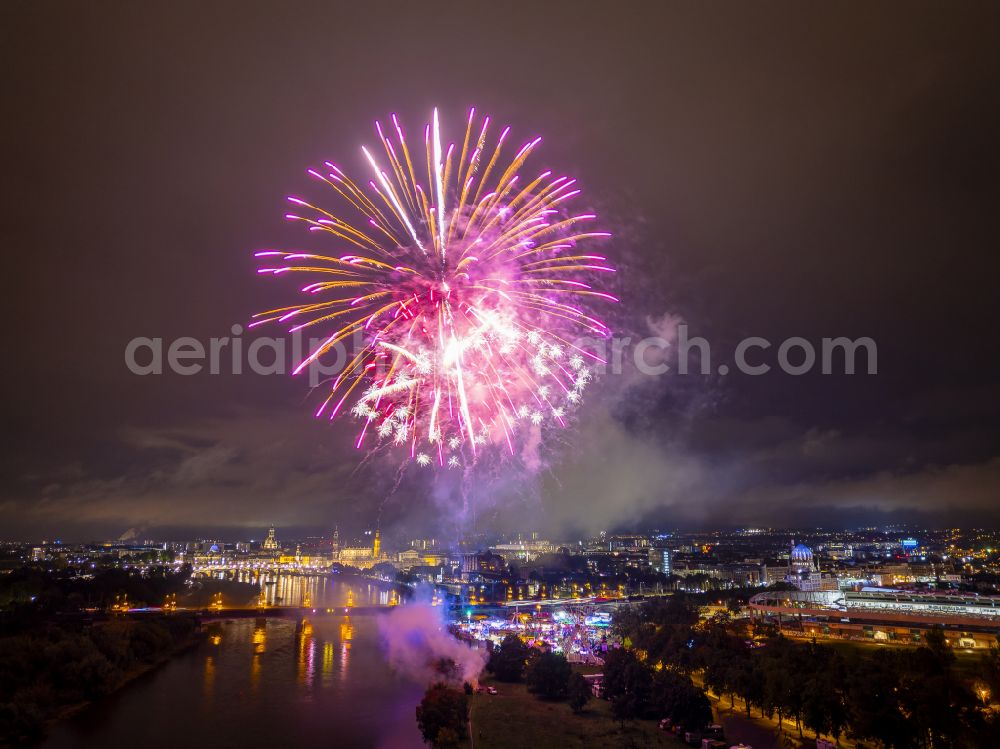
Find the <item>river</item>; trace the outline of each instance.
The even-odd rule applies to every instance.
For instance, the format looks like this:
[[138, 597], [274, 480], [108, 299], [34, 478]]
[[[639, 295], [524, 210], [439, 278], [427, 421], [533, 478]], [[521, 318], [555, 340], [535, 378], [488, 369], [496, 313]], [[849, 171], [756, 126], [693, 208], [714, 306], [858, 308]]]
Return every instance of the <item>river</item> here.
[[[319, 616], [298, 626], [289, 619], [243, 619], [212, 624], [207, 641], [53, 727], [41, 746], [48, 749], [138, 745], [149, 747], [187, 746], [296, 748], [306, 746], [412, 749], [423, 746], [416, 726], [414, 711], [424, 688], [395, 675], [385, 662], [380, 646], [376, 615]], [[307, 593], [316, 607], [387, 604], [393, 592], [375, 583], [320, 577], [281, 576], [264, 589], [284, 604], [301, 603]]]

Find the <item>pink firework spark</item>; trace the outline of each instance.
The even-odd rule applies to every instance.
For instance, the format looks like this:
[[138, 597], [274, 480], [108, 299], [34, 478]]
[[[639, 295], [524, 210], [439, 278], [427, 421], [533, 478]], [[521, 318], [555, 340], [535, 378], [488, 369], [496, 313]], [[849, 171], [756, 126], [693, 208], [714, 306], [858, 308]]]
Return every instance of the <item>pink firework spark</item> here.
[[491, 444], [515, 453], [518, 432], [549, 423], [563, 424], [592, 376], [591, 364], [601, 362], [593, 343], [611, 333], [590, 306], [619, 300], [591, 284], [603, 274], [614, 272], [604, 256], [580, 249], [581, 244], [609, 238], [609, 233], [587, 229], [597, 217], [591, 213], [572, 214], [566, 205], [580, 193], [573, 180], [547, 171], [526, 180], [518, 173], [542, 139], [527, 141], [508, 163], [501, 156], [509, 127], [489, 146], [489, 116], [479, 128], [472, 108], [461, 147], [443, 146], [437, 109], [424, 132], [424, 160], [415, 163], [395, 113], [389, 138], [376, 121], [387, 170], [367, 148], [361, 149], [374, 174], [364, 190], [333, 163], [308, 173], [334, 190], [358, 218], [348, 221], [296, 197], [287, 198], [297, 211], [285, 217], [334, 240], [346, 253], [339, 256], [269, 250], [255, 253], [270, 264], [257, 272], [268, 274], [304, 273], [309, 280], [300, 290], [308, 300], [255, 315], [253, 326], [269, 322], [288, 323], [289, 331], [323, 329], [322, 342], [296, 365], [296, 374], [345, 341], [361, 340], [315, 414], [333, 419], [346, 406], [362, 424], [355, 445], [387, 443], [405, 447], [418, 464], [458, 467]]

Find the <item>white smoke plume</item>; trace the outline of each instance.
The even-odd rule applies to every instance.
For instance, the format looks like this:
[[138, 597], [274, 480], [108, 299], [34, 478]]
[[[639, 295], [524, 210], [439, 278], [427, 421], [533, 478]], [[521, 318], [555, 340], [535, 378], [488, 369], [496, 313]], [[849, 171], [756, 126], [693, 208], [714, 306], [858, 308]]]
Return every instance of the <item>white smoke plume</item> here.
[[387, 659], [392, 668], [409, 679], [424, 684], [448, 680], [446, 675], [442, 674], [438, 666], [442, 659], [447, 659], [455, 663], [454, 680], [475, 685], [488, 657], [484, 650], [474, 648], [456, 638], [448, 632], [442, 608], [436, 607], [423, 599], [396, 608], [386, 615], [378, 618], [378, 624]]

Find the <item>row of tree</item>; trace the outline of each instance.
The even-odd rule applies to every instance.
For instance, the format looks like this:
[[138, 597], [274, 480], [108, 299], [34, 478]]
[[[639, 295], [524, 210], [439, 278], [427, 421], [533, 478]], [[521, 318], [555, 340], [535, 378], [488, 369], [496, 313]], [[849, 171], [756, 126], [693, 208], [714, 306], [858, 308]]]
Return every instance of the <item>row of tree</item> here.
[[0, 638], [0, 745], [19, 743], [39, 736], [47, 720], [65, 708], [106, 695], [118, 688], [128, 675], [165, 658], [197, 636], [198, 624], [192, 616], [173, 616], [147, 621], [114, 621], [77, 631], [54, 625], [47, 625], [32, 631]]
[[[576, 713], [583, 711], [591, 696], [591, 687], [581, 674], [574, 671], [563, 654], [529, 648], [516, 634], [508, 634], [500, 644], [491, 651], [487, 669], [497, 680], [509, 683], [525, 681], [529, 691], [541, 699], [550, 700], [568, 700], [570, 708]], [[416, 711], [418, 726], [425, 741], [437, 749], [450, 749], [458, 744], [468, 729], [468, 697], [474, 689], [466, 682], [459, 687], [460, 672], [451, 661], [445, 659], [434, 665], [440, 680], [428, 689]]]
[[660, 665], [653, 667], [639, 659], [632, 649], [614, 649], [607, 653], [603, 670], [602, 696], [611, 701], [612, 715], [621, 722], [642, 718], [662, 719], [666, 718], [688, 730], [700, 730], [713, 721], [711, 705], [703, 690], [695, 685], [689, 675]]
[[137, 569], [111, 568], [83, 571], [73, 567], [31, 565], [0, 576], [0, 746], [39, 735], [46, 721], [66, 707], [103, 696], [117, 689], [129, 675], [162, 660], [198, 637], [198, 622], [192, 617], [180, 614], [142, 621], [118, 619], [95, 624], [93, 610], [106, 611], [115, 603], [126, 603], [130, 606], [163, 605], [169, 595], [182, 607], [205, 608], [219, 592], [227, 602], [255, 601], [259, 586], [235, 581], [192, 577], [190, 566]]
[[0, 634], [16, 634], [19, 630], [33, 628], [37, 622], [49, 620], [55, 614], [68, 614], [87, 609], [107, 609], [118, 600], [127, 600], [131, 606], [161, 606], [169, 594], [178, 595], [178, 605], [193, 608], [207, 607], [215, 593], [222, 593], [228, 602], [241, 604], [255, 601], [260, 585], [235, 580], [193, 577], [191, 565], [184, 565], [177, 569], [167, 566], [122, 569], [115, 567], [93, 570], [69, 567], [56, 569], [39, 566], [25, 566], [0, 577]]
[[913, 747], [996, 746], [991, 737], [998, 726], [991, 726], [981, 700], [967, 679], [960, 676], [954, 664], [955, 658], [940, 630], [930, 631], [923, 646], [913, 649], [878, 649], [870, 652], [856, 651], [844, 656], [825, 645], [796, 643], [781, 637], [771, 637], [764, 647], [749, 650], [732, 637], [715, 634], [701, 647], [705, 684], [720, 695], [728, 695], [732, 705], [739, 697], [748, 715], [755, 709], [762, 714], [792, 719], [801, 735], [804, 728], [837, 739], [845, 733], [857, 740], [900, 749]]
[[[827, 645], [791, 641], [767, 626], [754, 631], [723, 617], [699, 624], [696, 607], [678, 595], [666, 601], [649, 602], [634, 610], [622, 610], [615, 618], [613, 628], [638, 661], [669, 672], [700, 675], [707, 687], [747, 713], [792, 720], [801, 736], [804, 730], [838, 739], [844, 735], [888, 749], [996, 746], [998, 724], [985, 707], [970, 678], [960, 673], [941, 630], [931, 630], [917, 649], [853, 648], [844, 655]], [[982, 661], [979, 678], [988, 686], [1000, 681], [1000, 651], [994, 650]]]
[[[655, 668], [638, 658], [635, 651], [628, 649], [615, 649], [608, 653], [604, 663], [601, 696], [611, 702], [612, 714], [621, 722], [641, 718], [669, 718], [687, 728], [699, 729], [711, 722], [712, 713], [710, 704], [702, 689], [696, 686], [688, 675], [662, 666]], [[492, 654], [486, 668], [500, 681], [513, 682], [524, 678], [529, 691], [545, 699], [569, 699], [570, 707], [576, 712], [583, 710], [591, 696], [591, 687], [582, 675], [574, 671], [563, 654], [529, 648], [516, 634], [508, 634]]]
[[570, 708], [575, 712], [581, 712], [591, 697], [591, 688], [582, 675], [574, 671], [563, 654], [530, 648], [514, 633], [507, 635], [499, 645], [491, 651], [487, 668], [499, 681], [516, 682], [524, 679], [530, 692], [541, 698], [551, 700], [569, 699]]

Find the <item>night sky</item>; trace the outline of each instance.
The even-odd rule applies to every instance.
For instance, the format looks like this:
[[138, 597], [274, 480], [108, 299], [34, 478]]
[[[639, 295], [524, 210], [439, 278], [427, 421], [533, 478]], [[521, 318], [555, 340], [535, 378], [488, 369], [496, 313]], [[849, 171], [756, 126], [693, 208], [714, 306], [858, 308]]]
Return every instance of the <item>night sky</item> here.
[[1000, 522], [1000, 384], [997, 340], [1000, 209], [1000, 11], [995, 4], [712, 5], [653, 3], [48, 3], [8, 1], [0, 12], [3, 171], [0, 231], [4, 260], [3, 450], [0, 456], [0, 537], [87, 538], [195, 533], [258, 537], [267, 524], [305, 529], [360, 528], [377, 521], [390, 533], [438, 532], [456, 491], [406, 474], [393, 492], [398, 463], [379, 458], [359, 466], [350, 423], [315, 423], [306, 384], [286, 376], [133, 376], [124, 365], [124, 349], [133, 336], [212, 338], [285, 297], [278, 286], [257, 276], [252, 251], [274, 245], [306, 248], [312, 239], [282, 219], [286, 194], [321, 195], [304, 171], [328, 158], [361, 172], [360, 144], [374, 142], [372, 121], [395, 111], [414, 132], [438, 105], [453, 140], [470, 104], [512, 126], [516, 139], [545, 136], [533, 165], [578, 176], [587, 200], [617, 237], [610, 247], [624, 301], [617, 328], [634, 337], [672, 333], [681, 320], [724, 360], [742, 337], [872, 337], [878, 345], [878, 375], [607, 376], [589, 396], [576, 424], [546, 449], [546, 468], [536, 475], [492, 476], [468, 490], [484, 526], [570, 533], [627, 527], [737, 525], [854, 525], [895, 521], [951, 525]]

